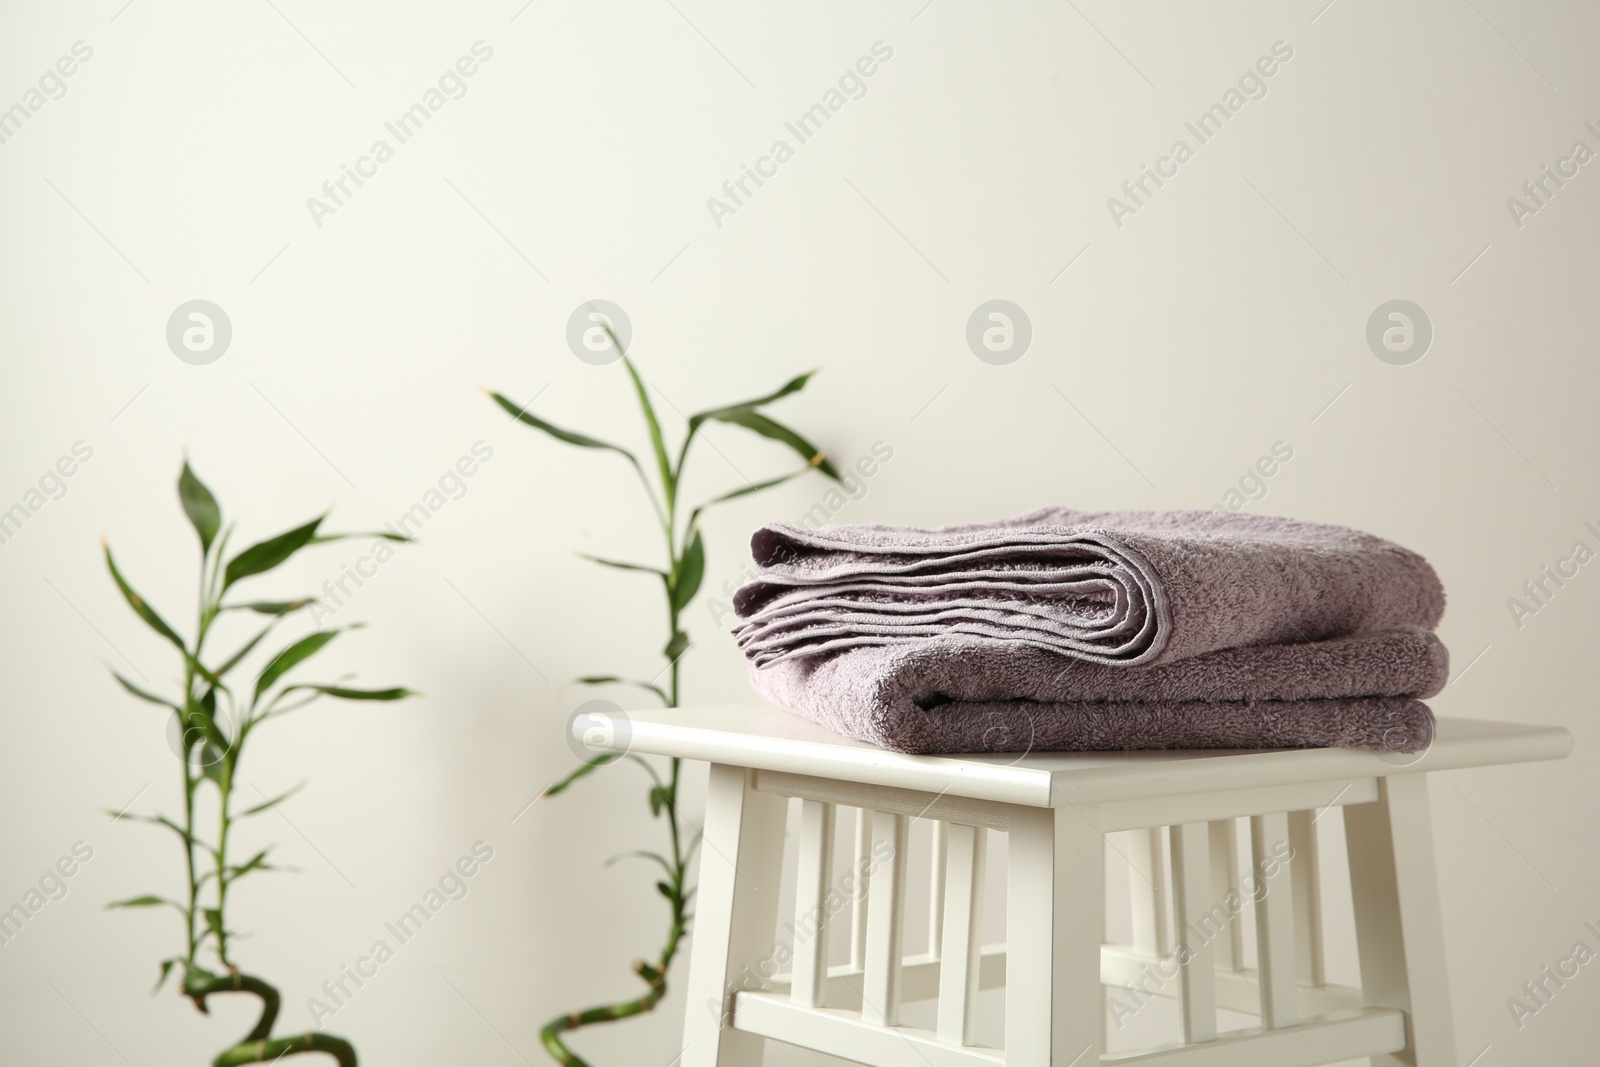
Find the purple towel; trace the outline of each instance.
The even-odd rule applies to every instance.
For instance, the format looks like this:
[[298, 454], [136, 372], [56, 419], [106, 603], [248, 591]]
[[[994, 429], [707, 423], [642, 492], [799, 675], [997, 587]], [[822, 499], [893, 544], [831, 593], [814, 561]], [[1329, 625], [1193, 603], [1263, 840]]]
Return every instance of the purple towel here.
[[1430, 631], [1442, 616], [1445, 592], [1423, 557], [1380, 538], [1347, 528], [1278, 518], [1205, 512], [1088, 513], [1051, 508], [997, 523], [928, 530], [889, 526], [762, 527], [751, 541], [760, 572], [733, 599], [744, 622], [734, 631], [751, 664], [752, 685], [767, 699], [851, 737], [905, 752], [1346, 746], [1400, 752], [1419, 752], [1432, 739], [1433, 715], [1418, 699], [1438, 692], [1447, 676], [1447, 652]]
[[748, 657], [759, 665], [862, 646], [904, 644], [954, 632], [1025, 643], [1088, 661], [1131, 666], [1169, 662], [1229, 647], [1307, 641], [1401, 627], [1433, 628], [1443, 613], [1444, 591], [1424, 558], [1389, 541], [1348, 528], [1273, 517], [1196, 511], [1091, 513], [1050, 507], [998, 523], [925, 529], [868, 525], [825, 527], [811, 531], [784, 525], [765, 525], [751, 539], [759, 574], [736, 593], [734, 607], [745, 621], [735, 632]]
[[1269, 645], [1221, 650], [1162, 666], [1134, 669], [1076, 661], [1037, 647], [957, 635], [892, 646], [869, 646], [749, 668], [752, 685], [766, 699], [847, 736], [896, 750], [917, 753], [1093, 749], [1354, 747], [1397, 752], [1419, 752], [1433, 737], [1432, 712], [1417, 699], [1440, 691], [1448, 675], [1448, 653], [1432, 632], [1410, 629], [1293, 645]]

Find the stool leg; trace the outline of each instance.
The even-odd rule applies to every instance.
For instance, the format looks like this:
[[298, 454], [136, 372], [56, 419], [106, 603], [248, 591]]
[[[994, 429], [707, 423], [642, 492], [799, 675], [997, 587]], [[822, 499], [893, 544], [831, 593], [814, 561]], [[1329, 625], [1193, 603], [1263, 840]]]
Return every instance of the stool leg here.
[[1344, 807], [1363, 997], [1368, 1005], [1396, 1008], [1407, 1012], [1409, 1041], [1406, 1051], [1371, 1058], [1372, 1067], [1455, 1067], [1456, 1062], [1426, 775], [1420, 773], [1380, 778], [1377, 802]]
[[1006, 1062], [1041, 1067], [1094, 1064], [1098, 1056], [1085, 1054], [1099, 1047], [1101, 1027], [1100, 958], [1103, 922], [1103, 836], [1090, 821], [1098, 812], [1069, 806], [1056, 809], [1018, 808], [1013, 811], [1010, 827], [1007, 891]]
[[754, 791], [751, 772], [743, 768], [712, 764], [707, 791], [705, 837], [701, 849], [684, 1034], [683, 1067], [760, 1067], [765, 1039], [732, 1029], [733, 992], [756, 989], [777, 971], [773, 955], [787, 803], [784, 797]]

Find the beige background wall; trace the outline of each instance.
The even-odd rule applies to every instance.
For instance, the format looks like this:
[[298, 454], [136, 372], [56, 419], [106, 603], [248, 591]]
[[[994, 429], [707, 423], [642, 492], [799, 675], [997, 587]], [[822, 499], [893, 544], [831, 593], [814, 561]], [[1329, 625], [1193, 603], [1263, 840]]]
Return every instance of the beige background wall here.
[[[328, 706], [278, 724], [251, 755], [249, 789], [312, 785], [254, 831], [303, 872], [241, 887], [248, 965], [282, 984], [287, 1026], [309, 1022], [304, 1001], [480, 839], [494, 860], [331, 1021], [374, 1064], [541, 1062], [536, 1028], [547, 1015], [635, 989], [625, 962], [654, 948], [665, 923], [641, 871], [600, 866], [609, 853], [654, 842], [641, 782], [624, 771], [515, 817], [571, 759], [560, 730], [586, 672], [653, 673], [663, 637], [655, 589], [575, 562], [572, 549], [647, 559], [655, 543], [626, 468], [513, 427], [474, 387], [502, 387], [560, 423], [640, 444], [620, 368], [587, 366], [565, 348], [568, 314], [597, 296], [627, 309], [639, 364], [669, 411], [753, 396], [805, 367], [825, 368], [808, 393], [774, 410], [849, 461], [885, 441], [894, 454], [836, 520], [932, 523], [983, 519], [1051, 503], [1101, 508], [1211, 506], [1280, 440], [1294, 451], [1250, 508], [1366, 527], [1427, 553], [1451, 590], [1443, 633], [1457, 664], [1439, 714], [1560, 723], [1579, 741], [1565, 763], [1439, 776], [1433, 790], [1459, 1048], [1483, 1066], [1585, 1062], [1598, 1037], [1592, 967], [1519, 1030], [1505, 1002], [1600, 920], [1594, 837], [1600, 564], [1590, 563], [1519, 627], [1506, 602], [1581, 540], [1600, 550], [1594, 412], [1600, 163], [1588, 163], [1519, 227], [1506, 201], [1582, 142], [1600, 152], [1599, 15], [1591, 5], [1343, 0], [1279, 4], [810, 4], [786, 10], [695, 0], [622, 5], [111, 1], [0, 9], [0, 107], [10, 107], [81, 40], [93, 53], [0, 147], [1, 507], [11, 507], [79, 440], [93, 453], [0, 549], [4, 705], [0, 763], [0, 902], [9, 906], [79, 840], [94, 856], [0, 953], [0, 1061], [32, 1064], [201, 1063], [246, 1027], [247, 1005], [221, 1005], [207, 1021], [173, 995], [144, 995], [179, 932], [170, 915], [106, 913], [105, 900], [178, 886], [178, 852], [151, 829], [109, 821], [102, 809], [174, 810], [179, 789], [159, 714], [117, 691], [103, 661], [170, 685], [178, 667], [119, 600], [96, 555], [102, 532], [151, 601], [186, 619], [194, 548], [172, 488], [184, 449], [252, 537], [336, 505], [335, 526], [365, 529], [404, 513], [480, 440], [493, 455], [338, 615], [372, 623], [337, 654], [366, 681], [413, 684], [429, 696], [397, 707]], [[706, 203], [881, 40], [893, 56], [720, 227]], [[493, 55], [320, 227], [306, 205], [479, 40]], [[811, 478], [709, 516], [710, 590], [737, 579], [751, 528], [805, 513], [825, 491]], [[776, 447], [713, 425], [696, 457], [695, 498], [788, 469]], [[686, 699], [738, 699], [742, 662], [701, 599], [691, 610]], [[598, 1063], [666, 1064], [677, 1051], [682, 986], [655, 1017], [581, 1039]], [[232, 346], [210, 366], [181, 363], [163, 336], [172, 310], [194, 298], [216, 302], [232, 321]], [[1026, 310], [1034, 340], [1010, 366], [980, 362], [964, 340], [969, 314], [996, 297]], [[1435, 337], [1419, 362], [1390, 366], [1367, 347], [1367, 318], [1392, 298], [1424, 308]], [[1293, 54], [1206, 144], [1184, 129], [1281, 40]], [[1106, 202], [1182, 137], [1195, 154], [1117, 226]], [[314, 590], [366, 551], [349, 543], [298, 559], [274, 584], [287, 596]]]

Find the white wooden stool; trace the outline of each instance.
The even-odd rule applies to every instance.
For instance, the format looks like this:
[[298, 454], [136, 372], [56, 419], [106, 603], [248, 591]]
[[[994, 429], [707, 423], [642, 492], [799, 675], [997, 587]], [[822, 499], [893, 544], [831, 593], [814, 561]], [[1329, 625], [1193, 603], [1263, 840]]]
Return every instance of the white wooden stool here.
[[[1573, 742], [1563, 729], [1463, 720], [1442, 720], [1433, 747], [1420, 759], [1335, 749], [1236, 753], [1195, 751], [912, 757], [853, 742], [765, 704], [635, 712], [617, 740], [634, 751], [711, 763], [688, 987], [683, 1067], [754, 1067], [768, 1038], [879, 1067], [1162, 1065], [1166, 1067], [1303, 1067], [1368, 1056], [1375, 1067], [1456, 1067], [1425, 771], [1562, 758]], [[1361, 983], [1359, 990], [1325, 983], [1313, 818], [1321, 808], [1344, 812]], [[1180, 1040], [1128, 1052], [1104, 1052], [1105, 990], [1125, 1004], [1156, 995], [1176, 997]], [[1103, 944], [1105, 834], [1130, 830], [1150, 879], [1133, 878], [1134, 945]], [[930, 953], [904, 953], [908, 824], [917, 818], [935, 821]], [[979, 944], [986, 829], [1009, 834], [1004, 944]], [[789, 798], [800, 798], [794, 919], [778, 936], [778, 906]], [[977, 992], [1005, 988], [1004, 1049], [975, 1045]], [[843, 872], [832, 870], [834, 823], [842, 808], [856, 810], [856, 862]], [[934, 1030], [900, 1025], [901, 1003], [937, 997]], [[827, 927], [850, 921], [850, 960], [829, 965]], [[1240, 908], [1253, 910], [1258, 952], [1252, 968], [1240, 949]], [[1218, 1007], [1260, 1015], [1260, 1026], [1218, 1033]], [[1234, 859], [1234, 819], [1249, 819], [1250, 874]]]

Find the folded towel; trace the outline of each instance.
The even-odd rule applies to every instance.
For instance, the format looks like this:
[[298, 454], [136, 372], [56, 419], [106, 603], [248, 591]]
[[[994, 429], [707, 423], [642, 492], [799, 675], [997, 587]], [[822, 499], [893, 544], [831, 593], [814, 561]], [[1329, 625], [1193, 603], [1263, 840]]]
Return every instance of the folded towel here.
[[865, 525], [804, 529], [778, 524], [764, 526], [751, 541], [760, 572], [735, 594], [734, 608], [745, 621], [734, 631], [747, 656], [758, 666], [854, 648], [914, 644], [948, 634], [964, 634], [1031, 646], [1088, 662], [1132, 666], [1168, 663], [1227, 648], [1313, 641], [1365, 632], [1436, 625], [1443, 612], [1445, 592], [1424, 558], [1384, 539], [1348, 528], [1273, 517], [1203, 511], [1149, 512], [1084, 512], [1048, 507], [1002, 522], [927, 529]]
[[1347, 528], [1279, 518], [1211, 512], [1080, 512], [1052, 507], [996, 523], [928, 529], [885, 526], [762, 527], [751, 542], [760, 571], [733, 598], [743, 623], [734, 631], [751, 665], [752, 684], [767, 699], [854, 738], [912, 753], [1167, 748], [1255, 748], [1341, 746], [1410, 753], [1424, 749], [1433, 735], [1433, 714], [1419, 701], [1444, 687], [1448, 654], [1430, 630], [1442, 616], [1445, 592], [1423, 557], [1380, 538]]
[[1225, 649], [1156, 667], [1132, 669], [1077, 661], [1027, 644], [954, 635], [907, 644], [870, 646], [750, 667], [751, 683], [762, 697], [850, 737], [902, 752], [923, 753], [1175, 748], [1284, 748], [1338, 746], [1408, 753], [1423, 750], [1433, 736], [1433, 714], [1415, 698], [1439, 692], [1448, 674], [1448, 654], [1431, 632], [1411, 629], [1309, 643]]

